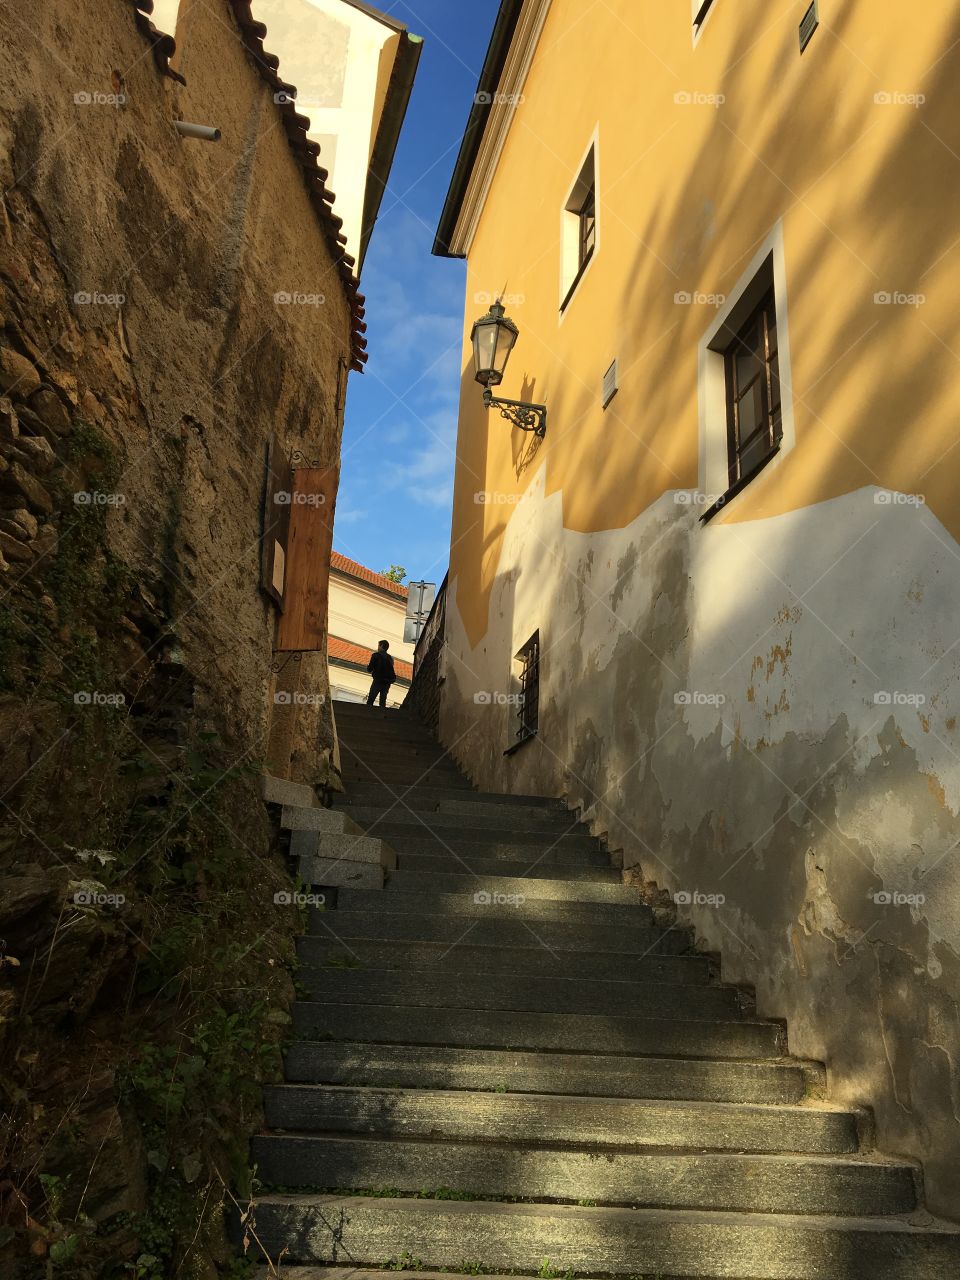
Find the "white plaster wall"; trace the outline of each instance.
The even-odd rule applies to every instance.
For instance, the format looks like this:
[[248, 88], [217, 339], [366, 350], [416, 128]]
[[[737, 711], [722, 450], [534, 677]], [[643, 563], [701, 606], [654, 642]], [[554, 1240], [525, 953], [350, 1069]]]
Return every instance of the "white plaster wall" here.
[[[960, 835], [960, 556], [953, 538], [921, 502], [873, 488], [769, 520], [700, 526], [696, 494], [670, 492], [624, 529], [582, 535], [562, 528], [560, 494], [544, 497], [542, 467], [512, 514], [490, 603], [488, 632], [474, 649], [468, 644], [458, 611], [456, 577], [448, 590], [441, 736], [481, 788], [562, 795], [585, 808], [594, 830], [665, 889], [724, 895], [723, 905], [682, 908], [708, 948], [722, 952], [726, 977], [756, 984], [760, 1012], [789, 1019], [792, 1051], [827, 1061], [835, 1095], [875, 1106], [882, 1145], [923, 1159], [935, 1209], [960, 1218], [960, 1183], [953, 1154], [960, 1136], [955, 1098], [960, 1092], [960, 870], [956, 854]], [[508, 758], [513, 707], [474, 701], [476, 692], [510, 692], [513, 653], [536, 627], [541, 637], [540, 735]], [[886, 891], [925, 899], [896, 905], [876, 897]]]

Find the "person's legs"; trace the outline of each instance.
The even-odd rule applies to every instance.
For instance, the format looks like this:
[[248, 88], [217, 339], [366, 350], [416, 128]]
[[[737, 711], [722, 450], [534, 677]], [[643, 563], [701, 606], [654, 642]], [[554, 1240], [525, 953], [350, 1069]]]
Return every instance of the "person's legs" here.
[[375, 678], [371, 684], [370, 690], [366, 701], [368, 706], [373, 705], [376, 696], [379, 690], [379, 683]]
[[383, 682], [379, 688], [379, 700], [381, 708], [385, 708], [386, 704], [386, 697], [389, 690], [389, 683]]

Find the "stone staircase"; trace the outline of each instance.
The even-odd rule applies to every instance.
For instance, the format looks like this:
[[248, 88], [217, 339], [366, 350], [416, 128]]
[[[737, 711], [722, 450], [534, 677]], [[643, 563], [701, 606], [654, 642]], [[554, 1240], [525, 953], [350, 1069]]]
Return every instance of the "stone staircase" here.
[[784, 1024], [754, 1015], [748, 992], [722, 982], [716, 957], [695, 952], [690, 929], [642, 902], [600, 845], [557, 800], [478, 793], [410, 714], [337, 703], [345, 792], [338, 806], [397, 855], [382, 890], [345, 887], [327, 891], [336, 904], [312, 915], [309, 934], [299, 941], [303, 998], [294, 1009], [296, 1040], [286, 1056], [286, 1083], [266, 1091], [267, 1132], [253, 1140], [253, 1155], [263, 1187], [253, 1215], [256, 1237], [290, 1280], [338, 1280], [376, 1269], [502, 1274], [807, 1280], [953, 1280], [960, 1275], [960, 1229], [924, 1212], [919, 1168], [871, 1149], [869, 1116], [829, 1103], [822, 1065], [788, 1057]]

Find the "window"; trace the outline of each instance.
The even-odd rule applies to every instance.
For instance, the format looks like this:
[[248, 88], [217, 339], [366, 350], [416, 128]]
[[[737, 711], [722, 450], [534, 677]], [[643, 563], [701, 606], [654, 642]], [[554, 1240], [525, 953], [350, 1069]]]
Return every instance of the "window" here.
[[772, 287], [740, 328], [724, 353], [727, 400], [728, 444], [728, 481], [731, 488], [755, 473], [777, 451], [782, 435], [782, 424], [775, 296]]
[[738, 281], [733, 285], [699, 342], [700, 494], [706, 508], [700, 519], [707, 522], [739, 494], [765, 467], [774, 466], [796, 445], [796, 427], [792, 403], [787, 277], [782, 222], [776, 223]]
[[515, 657], [520, 666], [520, 695], [517, 716], [516, 745], [520, 744], [536, 734], [538, 729], [539, 691], [539, 631], [535, 631]]
[[564, 310], [575, 292], [595, 253], [598, 243], [596, 139], [593, 140], [562, 209], [560, 310]]
[[591, 185], [585, 197], [579, 213], [579, 258], [578, 269], [582, 271], [594, 251], [596, 239], [596, 204], [595, 185]]
[[695, 32], [699, 31], [706, 19], [709, 12], [713, 6], [714, 0], [692, 0], [692, 19]]

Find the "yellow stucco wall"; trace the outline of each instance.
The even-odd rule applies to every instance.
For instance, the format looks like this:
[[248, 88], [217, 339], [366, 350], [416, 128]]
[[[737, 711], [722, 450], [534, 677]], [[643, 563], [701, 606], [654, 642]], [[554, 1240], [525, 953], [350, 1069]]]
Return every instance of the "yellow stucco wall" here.
[[[561, 492], [565, 528], [586, 532], [623, 527], [668, 489], [693, 488], [699, 481], [698, 343], [716, 313], [711, 305], [677, 305], [677, 291], [728, 294], [773, 226], [783, 223], [797, 447], [756, 480], [718, 519], [738, 522], [782, 513], [872, 484], [920, 494], [954, 535], [960, 534], [955, 478], [955, 392], [960, 354], [960, 315], [951, 281], [960, 261], [960, 121], [955, 104], [960, 13], [939, 0], [906, 10], [893, 0], [820, 0], [821, 26], [801, 57], [797, 31], [807, 0], [719, 0], [695, 45], [686, 4], [641, 6], [621, 0], [594, 7], [553, 0], [468, 258], [462, 397], [450, 562], [457, 603], [471, 644], [482, 639], [511, 502], [477, 503], [476, 493], [520, 494], [543, 463], [547, 494]], [[494, 413], [487, 419], [472, 373], [469, 327], [486, 306], [476, 297], [502, 290], [518, 299], [507, 308], [522, 330], [501, 393], [548, 403], [548, 434], [538, 451]], [[595, 129], [599, 134], [598, 253], [564, 315], [560, 315], [560, 211]], [[615, 355], [620, 361], [620, 392], [604, 413], [599, 380]], [[876, 292], [923, 294], [923, 305], [876, 305]], [[721, 105], [677, 102], [676, 95], [723, 95]], [[922, 105], [878, 100], [877, 95], [925, 95]]]

